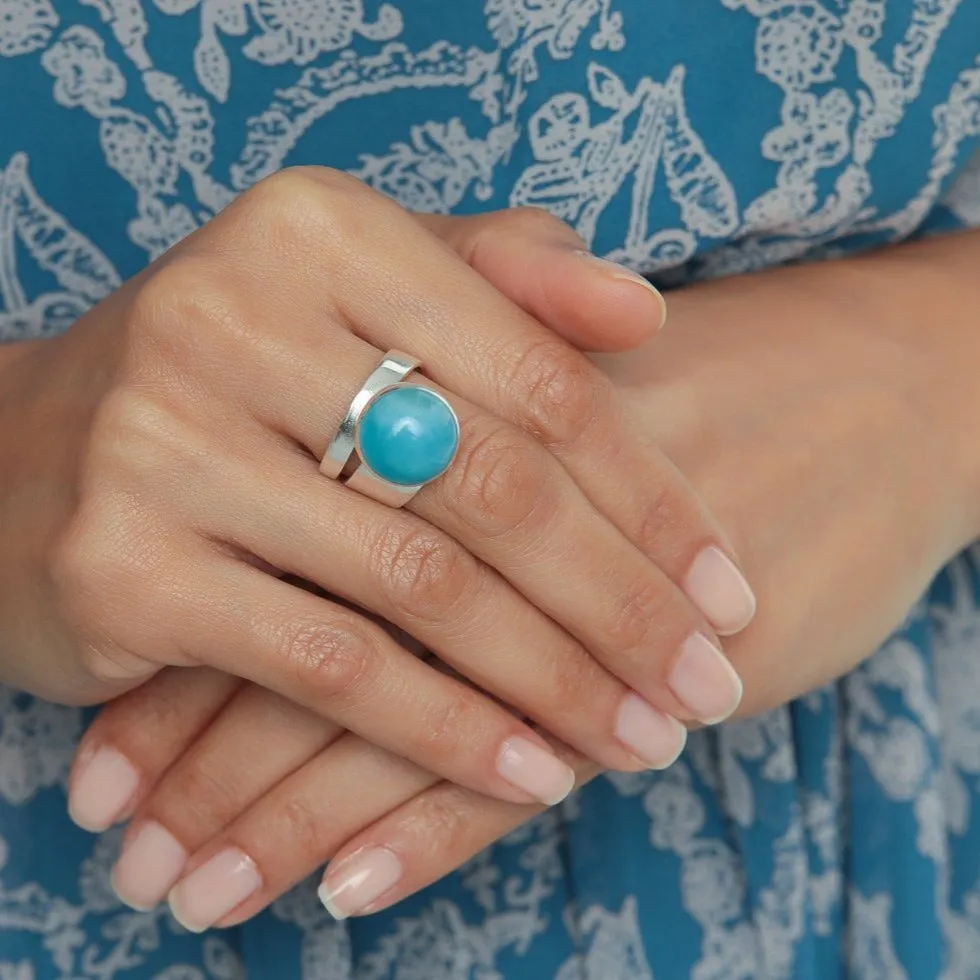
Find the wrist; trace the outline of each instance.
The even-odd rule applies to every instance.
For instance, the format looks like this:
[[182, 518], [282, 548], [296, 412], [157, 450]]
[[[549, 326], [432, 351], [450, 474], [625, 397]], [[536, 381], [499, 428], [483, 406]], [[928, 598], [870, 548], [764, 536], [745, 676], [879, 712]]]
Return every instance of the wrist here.
[[903, 391], [924, 438], [923, 475], [932, 481], [944, 507], [949, 537], [947, 550], [951, 555], [980, 537], [980, 232], [946, 236], [893, 248], [836, 265], [836, 295], [853, 324], [882, 338], [884, 350], [902, 362]]
[[55, 513], [53, 502], [68, 499], [70, 485], [60, 464], [64, 454], [59, 451], [59, 441], [67, 425], [63, 414], [54, 410], [52, 403], [65, 388], [64, 375], [48, 362], [61, 346], [59, 338], [0, 344], [0, 539], [4, 545], [0, 552], [0, 682], [46, 696], [46, 679], [64, 671], [55, 622], [38, 618], [25, 630], [37, 601], [38, 571], [50, 539]]
[[[842, 260], [779, 268], [681, 289], [669, 295], [670, 323], [641, 356], [607, 358], [600, 361], [624, 390], [639, 384], [662, 388], [661, 366], [677, 332], [690, 322], [713, 324], [722, 348], [730, 336], [746, 337], [761, 374], [779, 362], [780, 352], [797, 343], [806, 364], [785, 360], [778, 370], [800, 375], [800, 385], [811, 371], [824, 372], [836, 406], [854, 405], [853, 424], [879, 431], [882, 440], [893, 440], [893, 456], [909, 521], [926, 521], [921, 539], [928, 541], [929, 561], [941, 563], [980, 536], [980, 315], [980, 231], [924, 241]], [[687, 356], [687, 372], [702, 371], [701, 358]], [[719, 358], [706, 359], [718, 371]]]

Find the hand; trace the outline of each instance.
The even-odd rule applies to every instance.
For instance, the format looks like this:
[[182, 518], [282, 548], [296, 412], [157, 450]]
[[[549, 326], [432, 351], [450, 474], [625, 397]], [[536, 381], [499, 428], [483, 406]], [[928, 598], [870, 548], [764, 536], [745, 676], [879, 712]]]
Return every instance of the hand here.
[[[54, 699], [99, 700], [143, 683], [164, 665], [210, 665], [270, 688], [448, 779], [510, 800], [556, 802], [570, 790], [573, 776], [529, 726], [479, 691], [430, 669], [349, 605], [360, 606], [403, 628], [477, 685], [607, 766], [630, 770], [669, 763], [683, 745], [681, 718], [728, 714], [741, 690], [698, 603], [720, 628], [741, 628], [753, 612], [750, 596], [717, 531], [675, 468], [625, 423], [613, 387], [587, 359], [509, 300], [458, 256], [466, 250], [493, 266], [492, 223], [456, 239], [457, 253], [396, 205], [346, 175], [314, 169], [282, 173], [253, 189], [60, 337], [18, 359], [4, 386], [3, 458], [14, 464], [0, 511], [15, 540], [5, 543], [2, 597], [8, 680]], [[444, 477], [423, 489], [405, 510], [390, 509], [320, 475], [317, 464], [361, 382], [391, 346], [417, 353], [462, 421], [460, 456]], [[578, 239], [547, 218], [549, 246], [596, 284], [597, 301], [655, 323], [663, 311], [656, 294], [572, 253]], [[76, 817], [91, 826], [103, 826], [127, 800], [101, 793], [77, 802]], [[311, 594], [277, 577], [283, 571], [314, 583], [346, 604]], [[554, 297], [527, 294], [526, 304], [545, 313]]]
[[757, 715], [850, 672], [893, 632], [942, 566], [980, 535], [980, 407], [976, 379], [980, 342], [975, 323], [976, 303], [963, 288], [974, 282], [980, 235], [974, 232], [843, 261], [781, 270], [681, 290], [671, 295], [673, 330], [666, 330], [637, 355], [599, 357], [637, 420], [688, 477], [729, 532], [760, 597], [760, 613], [749, 631], [726, 642], [726, 651], [746, 683], [740, 715]]
[[[94, 750], [108, 751], [139, 769], [140, 779], [129, 805], [134, 810], [112, 878], [118, 896], [135, 909], [151, 909], [170, 893], [175, 916], [191, 931], [245, 921], [334, 855], [343, 844], [394, 811], [404, 879], [368, 882], [378, 897], [391, 888], [405, 896], [464, 861], [469, 848], [493, 841], [502, 818], [520, 823], [538, 810], [513, 804], [500, 809], [491, 798], [455, 786], [263, 688], [206, 668], [164, 670], [142, 687], [108, 704], [84, 736], [71, 781], [73, 791], [85, 759]], [[369, 898], [364, 889], [324, 896], [336, 915]], [[591, 764], [559, 748], [563, 759], [584, 773]], [[392, 861], [386, 861], [381, 874], [389, 874]]]
[[[747, 683], [741, 714], [763, 711], [848, 671], [890, 634], [937, 568], [978, 534], [976, 431], [964, 421], [978, 417], [972, 366], [978, 363], [970, 314], [957, 319], [955, 302], [926, 337], [918, 329], [922, 306], [932, 304], [921, 271], [939, 296], [955, 296], [955, 284], [932, 276], [925, 245], [882, 257], [779, 272], [695, 288], [675, 294], [672, 324], [641, 356], [602, 359], [646, 430], [662, 441], [734, 530], [752, 576], [767, 597], [752, 628], [728, 644]], [[139, 729], [143, 779], [116, 879], [121, 893], [138, 904], [153, 905], [179, 877], [173, 903], [191, 927], [240, 923], [331, 856], [323, 895], [339, 915], [385, 908], [448, 872], [537, 811], [535, 807], [494, 801], [432, 777], [336, 729], [283, 746], [266, 744], [238, 751], [236, 731], [262, 731], [267, 693], [243, 690], [201, 740], [189, 717], [167, 720], [167, 737], [145, 719], [145, 706], [167, 701], [150, 687], [109, 707], [84, 742], [127, 746]], [[897, 270], [917, 291], [915, 300], [892, 288]], [[566, 755], [582, 780], [594, 774], [596, 766]], [[170, 674], [158, 681], [180, 691], [192, 678]], [[352, 777], [367, 791], [353, 799], [342, 789]], [[219, 701], [222, 678], [209, 679]], [[222, 878], [222, 864], [239, 872]], [[257, 750], [263, 762], [248, 766]], [[889, 288], [875, 292], [881, 276]]]

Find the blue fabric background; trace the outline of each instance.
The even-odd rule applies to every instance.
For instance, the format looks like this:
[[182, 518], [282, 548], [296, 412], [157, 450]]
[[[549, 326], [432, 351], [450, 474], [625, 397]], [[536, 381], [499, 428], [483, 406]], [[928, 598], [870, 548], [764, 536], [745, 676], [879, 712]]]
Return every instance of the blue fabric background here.
[[[315, 163], [345, 168], [416, 209], [464, 213], [524, 204], [546, 206], [576, 226], [596, 251], [639, 268], [665, 285], [858, 249], [980, 221], [980, 166], [967, 164], [980, 142], [980, 4], [974, 0], [396, 0], [0, 0], [0, 341], [56, 332], [260, 177], [284, 164]], [[119, 833], [96, 840], [73, 828], [65, 813], [65, 779], [84, 714], [0, 689], [0, 980], [231, 980], [238, 977], [315, 980], [728, 980], [855, 977], [865, 980], [965, 980], [980, 977], [980, 700], [978, 579], [975, 559], [965, 554], [940, 577], [905, 625], [869, 662], [841, 682], [769, 715], [694, 735], [682, 760], [667, 773], [604, 778], [480, 856], [465, 869], [387, 913], [339, 925], [328, 918], [309, 883], [242, 928], [199, 938], [182, 932], [163, 910], [143, 915], [120, 907], [107, 883]]]

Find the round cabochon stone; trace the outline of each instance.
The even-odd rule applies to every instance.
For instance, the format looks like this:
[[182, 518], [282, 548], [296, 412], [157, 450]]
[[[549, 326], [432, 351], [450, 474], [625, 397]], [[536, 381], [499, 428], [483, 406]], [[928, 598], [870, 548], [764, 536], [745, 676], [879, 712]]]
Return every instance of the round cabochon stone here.
[[450, 465], [459, 444], [459, 424], [453, 411], [441, 397], [424, 387], [410, 385], [392, 388], [372, 401], [361, 417], [358, 427], [359, 452], [363, 460], [375, 474], [393, 484], [408, 486], [423, 484], [440, 476]]

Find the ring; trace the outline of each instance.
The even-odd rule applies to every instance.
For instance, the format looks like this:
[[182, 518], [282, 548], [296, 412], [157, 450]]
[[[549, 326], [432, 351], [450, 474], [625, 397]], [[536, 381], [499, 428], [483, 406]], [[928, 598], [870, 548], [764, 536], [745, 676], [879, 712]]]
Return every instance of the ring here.
[[397, 351], [389, 351], [355, 396], [320, 464], [321, 473], [392, 507], [402, 507], [424, 486], [439, 478], [452, 464], [459, 446], [460, 430], [458, 418], [447, 400], [429, 388], [407, 381], [420, 366], [418, 359]]

